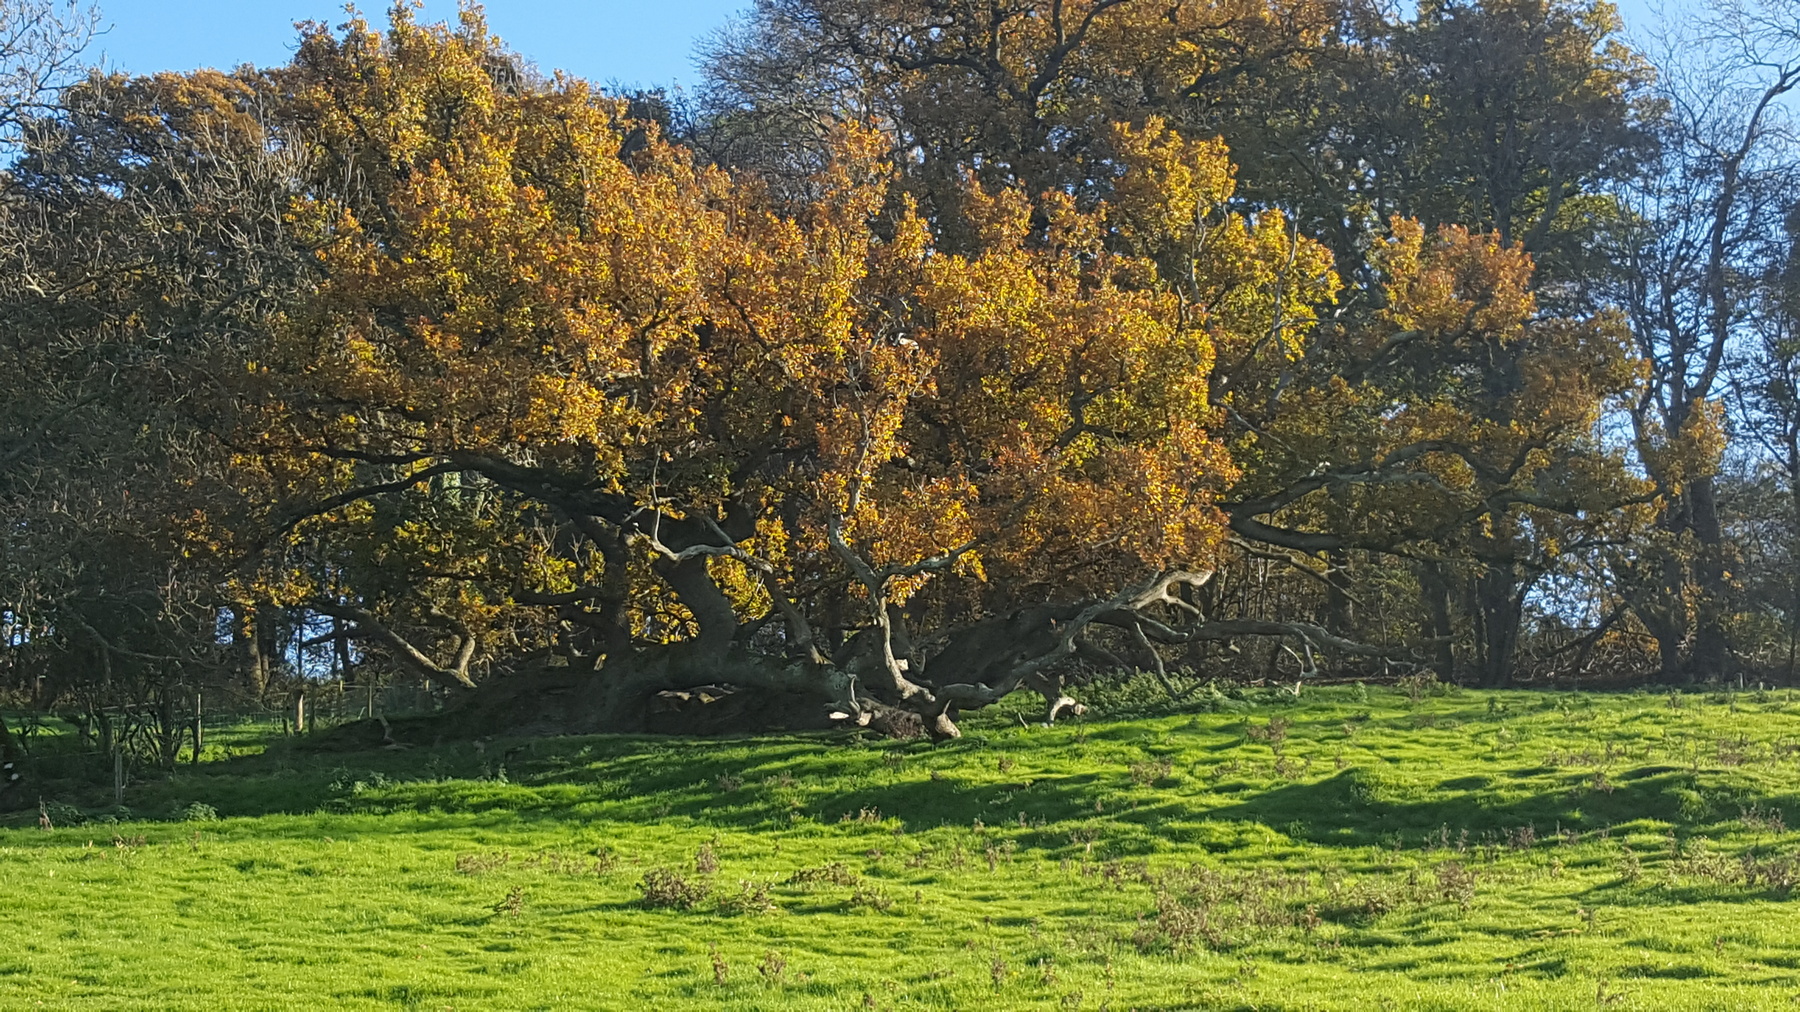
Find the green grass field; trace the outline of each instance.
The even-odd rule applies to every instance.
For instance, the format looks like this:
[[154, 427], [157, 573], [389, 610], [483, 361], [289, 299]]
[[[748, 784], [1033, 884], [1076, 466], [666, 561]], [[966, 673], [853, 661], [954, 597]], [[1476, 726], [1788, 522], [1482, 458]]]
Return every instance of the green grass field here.
[[950, 744], [789, 735], [727, 741], [598, 737], [510, 741], [350, 753], [276, 741], [266, 752], [205, 762], [130, 791], [134, 822], [85, 821], [60, 804], [52, 831], [15, 818], [0, 835], [0, 1008], [722, 1008], [1787, 1009], [1800, 997], [1800, 837], [1781, 821], [1800, 801], [1800, 703], [1788, 695], [1592, 695], [1456, 692], [1415, 701], [1391, 690], [1313, 689], [1300, 701], [1218, 699], [1212, 711], [1041, 728], [995, 712]]

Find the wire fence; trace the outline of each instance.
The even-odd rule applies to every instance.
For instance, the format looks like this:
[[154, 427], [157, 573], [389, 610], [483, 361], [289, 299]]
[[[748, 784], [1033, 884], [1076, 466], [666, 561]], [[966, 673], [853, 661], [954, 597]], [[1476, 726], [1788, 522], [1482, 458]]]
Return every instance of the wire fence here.
[[[25, 709], [0, 709], [19, 751], [17, 770], [27, 782], [42, 785], [56, 783], [111, 784], [119, 795], [129, 782], [160, 766], [196, 763], [262, 751], [270, 740], [314, 735], [343, 725], [379, 717], [403, 718], [430, 714], [442, 709], [442, 699], [425, 687], [404, 685], [379, 686], [320, 681], [267, 700], [230, 698], [221, 705], [209, 706], [205, 694], [196, 694], [192, 713], [183, 714], [171, 728], [147, 708], [109, 707], [96, 714], [80, 715], [85, 725], [62, 715]], [[151, 728], [160, 728], [175, 747], [173, 754], [144, 747]]]

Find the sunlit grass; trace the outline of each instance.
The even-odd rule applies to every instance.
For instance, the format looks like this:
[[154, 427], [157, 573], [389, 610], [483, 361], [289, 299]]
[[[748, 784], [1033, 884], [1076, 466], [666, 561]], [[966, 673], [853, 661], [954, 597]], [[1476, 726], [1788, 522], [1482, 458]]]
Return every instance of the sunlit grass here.
[[[5, 942], [0, 948], [0, 1007], [626, 1008], [640, 1005], [754, 1008], [1786, 1008], [1800, 993], [1800, 920], [1787, 892], [1800, 882], [1800, 838], [1785, 827], [1800, 781], [1800, 703], [1783, 696], [1591, 696], [1464, 692], [1412, 701], [1395, 692], [1334, 689], [1232, 710], [1041, 728], [996, 714], [962, 741], [940, 745], [797, 736], [721, 741], [597, 738], [448, 743], [394, 751], [328, 752], [274, 743], [267, 753], [206, 761], [130, 791], [134, 822], [63, 824], [0, 830]], [[643, 881], [680, 885], [647, 907]]]

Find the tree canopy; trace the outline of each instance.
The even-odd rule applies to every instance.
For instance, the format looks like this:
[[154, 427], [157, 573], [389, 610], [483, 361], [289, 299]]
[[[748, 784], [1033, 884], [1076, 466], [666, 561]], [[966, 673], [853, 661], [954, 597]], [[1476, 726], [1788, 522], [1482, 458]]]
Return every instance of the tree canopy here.
[[[1776, 648], [1733, 620], [1723, 494], [1731, 434], [1754, 419], [1795, 458], [1781, 363], [1788, 357], [1793, 230], [1754, 246], [1746, 229], [1795, 202], [1770, 120], [1795, 78], [1752, 59], [1737, 150], [1716, 159], [1605, 4], [1509, 0], [1427, 5], [1406, 18], [1355, 4], [1101, 0], [947, 4], [767, 0], [706, 48], [707, 89], [692, 105], [541, 74], [491, 36], [478, 8], [433, 25], [396, 6], [386, 26], [307, 24], [287, 66], [141, 78], [95, 73], [23, 112], [0, 215], [9, 265], [0, 293], [1, 676], [52, 706], [171, 714], [202, 683], [259, 694], [316, 677], [416, 679], [456, 698], [461, 728], [643, 729], [696, 696], [733, 698], [730, 720], [957, 735], [957, 713], [1031, 691], [1049, 721], [1079, 706], [1081, 684], [1134, 668], [1179, 677], [1427, 676], [1492, 684], [1596, 669], [1707, 678]], [[1699, 253], [1657, 222], [1678, 219], [1714, 241]], [[1754, 372], [1753, 398], [1733, 417], [1723, 392]]]

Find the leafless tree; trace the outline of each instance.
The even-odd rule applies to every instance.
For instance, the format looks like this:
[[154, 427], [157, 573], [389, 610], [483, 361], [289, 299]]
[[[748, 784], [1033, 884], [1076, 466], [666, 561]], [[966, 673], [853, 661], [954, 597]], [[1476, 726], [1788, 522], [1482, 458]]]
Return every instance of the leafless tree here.
[[100, 10], [82, 0], [0, 0], [0, 139], [13, 140], [25, 116], [45, 109], [61, 87], [80, 76], [83, 52], [100, 30]]
[[1695, 463], [1692, 443], [1728, 390], [1731, 352], [1752, 338], [1744, 324], [1758, 286], [1784, 252], [1782, 223], [1800, 191], [1800, 152], [1795, 145], [1794, 99], [1800, 84], [1800, 4], [1790, 0], [1714, 0], [1706, 17], [1686, 22], [1660, 40], [1659, 87], [1667, 105], [1661, 161], [1626, 197], [1631, 219], [1623, 238], [1620, 301], [1628, 313], [1640, 352], [1652, 367], [1651, 381], [1632, 413], [1638, 447], [1668, 503], [1660, 522], [1668, 542], [1633, 559], [1636, 612], [1658, 641], [1665, 675], [1718, 677], [1728, 662], [1725, 611], [1727, 560], [1716, 478], [1707, 465]]

